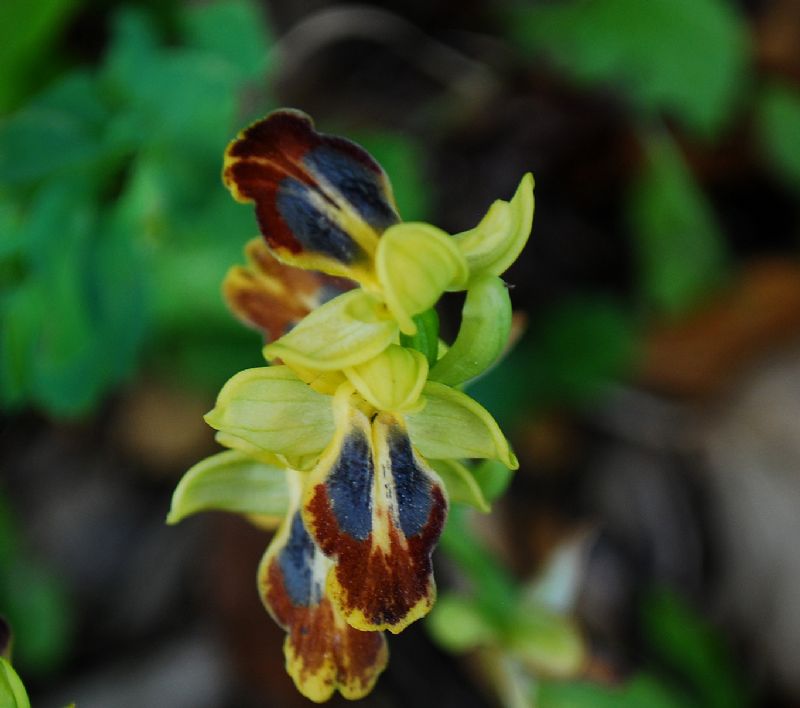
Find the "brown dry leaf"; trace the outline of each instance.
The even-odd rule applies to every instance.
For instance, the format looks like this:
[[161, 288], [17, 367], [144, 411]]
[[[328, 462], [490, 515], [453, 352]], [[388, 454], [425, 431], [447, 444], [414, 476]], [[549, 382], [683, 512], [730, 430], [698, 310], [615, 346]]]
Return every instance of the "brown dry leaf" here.
[[715, 394], [725, 388], [739, 372], [757, 358], [800, 337], [800, 264], [791, 261], [775, 259], [756, 263], [746, 268], [735, 285], [704, 307], [680, 322], [658, 325], [646, 339], [639, 377], [644, 386], [665, 394], [682, 397], [701, 397]]
[[800, 80], [800, 0], [775, 0], [767, 5], [767, 10], [759, 22], [755, 34], [757, 56], [759, 65], [768, 72], [781, 74]]

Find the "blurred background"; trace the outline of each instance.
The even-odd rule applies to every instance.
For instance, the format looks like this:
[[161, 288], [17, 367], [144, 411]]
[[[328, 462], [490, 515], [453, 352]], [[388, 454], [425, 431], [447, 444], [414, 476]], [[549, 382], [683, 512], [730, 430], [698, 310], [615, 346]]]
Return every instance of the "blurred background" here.
[[[212, 513], [165, 527], [170, 494], [184, 470], [216, 448], [203, 419], [220, 385], [240, 368], [260, 365], [260, 339], [225, 312], [220, 281], [256, 230], [252, 210], [235, 204], [220, 183], [221, 151], [240, 128], [278, 106], [301, 107], [327, 132], [347, 135], [370, 150], [390, 174], [403, 218], [428, 220], [453, 233], [473, 226], [495, 198], [509, 198], [525, 170], [536, 174], [537, 209], [531, 242], [507, 277], [523, 335], [504, 362], [470, 389], [500, 420], [522, 460], [518, 473], [481, 469], [490, 497], [510, 486], [489, 517], [457, 508], [436, 558], [440, 601], [431, 617], [390, 640], [392, 661], [365, 706], [719, 707], [800, 705], [800, 142], [800, 0], [551, 0], [538, 2], [414, 0], [351, 5], [312, 0], [3, 0], [0, 13], [0, 610], [15, 630], [14, 661], [36, 706], [214, 708], [307, 705], [283, 671], [282, 634], [260, 607], [253, 574], [270, 536], [235, 517]], [[445, 332], [456, 331], [460, 302], [442, 307]]]

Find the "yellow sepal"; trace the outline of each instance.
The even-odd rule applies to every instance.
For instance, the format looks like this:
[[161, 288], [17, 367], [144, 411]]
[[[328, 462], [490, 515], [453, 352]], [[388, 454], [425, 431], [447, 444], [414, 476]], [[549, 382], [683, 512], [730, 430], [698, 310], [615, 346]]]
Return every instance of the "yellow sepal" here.
[[334, 371], [357, 365], [375, 356], [385, 349], [397, 335], [397, 325], [379, 299], [363, 290], [359, 289], [344, 293], [318, 308], [308, 315], [290, 332], [264, 348], [264, 355], [268, 360], [280, 359], [289, 366], [318, 371]]
[[511, 201], [498, 200], [493, 203], [486, 214], [476, 227], [453, 236], [453, 240], [458, 244], [468, 263], [471, 277], [481, 274], [501, 275], [517, 258], [527, 242], [532, 226], [535, 205], [534, 194], [534, 180], [531, 173], [525, 173]]

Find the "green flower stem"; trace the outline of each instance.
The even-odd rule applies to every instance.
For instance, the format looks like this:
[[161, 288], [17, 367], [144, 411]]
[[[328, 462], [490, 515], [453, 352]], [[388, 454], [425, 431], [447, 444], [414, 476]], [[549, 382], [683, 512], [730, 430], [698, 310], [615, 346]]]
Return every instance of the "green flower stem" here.
[[436, 364], [439, 348], [439, 321], [438, 314], [434, 307], [414, 316], [413, 320], [417, 327], [417, 332], [413, 335], [400, 334], [400, 345], [414, 349], [425, 355], [431, 368]]

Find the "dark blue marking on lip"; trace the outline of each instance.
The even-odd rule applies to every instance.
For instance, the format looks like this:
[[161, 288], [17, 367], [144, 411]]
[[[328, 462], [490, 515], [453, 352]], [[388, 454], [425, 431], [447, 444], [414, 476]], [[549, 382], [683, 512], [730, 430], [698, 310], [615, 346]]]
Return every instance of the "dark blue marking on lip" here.
[[311, 200], [312, 189], [291, 177], [286, 177], [279, 183], [276, 195], [276, 208], [296, 239], [306, 251], [321, 253], [345, 264], [351, 264], [366, 258], [366, 253], [348, 234], [330, 219], [330, 217], [312, 205]]
[[356, 210], [368, 224], [380, 232], [399, 221], [399, 217], [389, 202], [381, 183], [381, 175], [370, 169], [354, 157], [332, 146], [321, 145], [309, 151], [303, 158], [303, 162], [333, 185]]
[[401, 428], [394, 426], [388, 432], [388, 441], [392, 475], [394, 480], [400, 527], [406, 537], [411, 537], [419, 533], [428, 521], [432, 505], [431, 486], [431, 479], [415, 461], [408, 436]]
[[342, 532], [359, 541], [367, 540], [372, 530], [372, 502], [371, 495], [374, 473], [374, 464], [368, 439], [362, 430], [356, 428], [346, 436], [339, 455], [325, 483], [331, 503], [333, 513]]
[[293, 515], [289, 536], [286, 544], [278, 555], [278, 561], [283, 577], [284, 584], [293, 606], [312, 606], [319, 603], [322, 593], [321, 587], [313, 580], [313, 561], [316, 547], [304, 525], [299, 511]]

